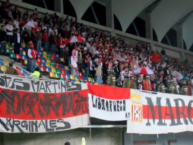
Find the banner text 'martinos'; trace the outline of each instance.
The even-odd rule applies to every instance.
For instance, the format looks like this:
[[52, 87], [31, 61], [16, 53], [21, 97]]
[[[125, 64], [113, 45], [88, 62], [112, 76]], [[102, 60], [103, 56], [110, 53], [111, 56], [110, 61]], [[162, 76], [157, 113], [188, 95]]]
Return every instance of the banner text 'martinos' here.
[[[153, 103], [152, 98], [148, 97], [146, 97], [147, 105], [147, 109], [145, 113], [147, 114], [147, 121], [146, 125], [149, 126], [153, 125], [164, 126], [171, 125], [169, 126], [185, 125], [192, 124], [193, 126], [193, 114], [192, 116], [193, 110], [193, 100], [190, 100], [186, 105], [184, 100], [180, 98], [173, 99], [169, 98], [167, 98], [163, 100], [163, 98], [159, 97], [156, 98], [156, 104]], [[166, 119], [168, 123], [168, 119], [170, 121], [169, 125], [167, 122], [166, 124]], [[170, 105], [173, 104], [175, 105]], [[163, 103], [164, 101], [164, 105]]]
[[125, 113], [126, 109], [126, 101], [124, 100], [115, 100], [117, 101], [112, 100], [108, 100], [97, 97], [96, 98], [93, 94], [92, 97], [92, 103], [93, 107], [98, 109], [101, 110], [112, 112], [119, 112], [124, 111]]

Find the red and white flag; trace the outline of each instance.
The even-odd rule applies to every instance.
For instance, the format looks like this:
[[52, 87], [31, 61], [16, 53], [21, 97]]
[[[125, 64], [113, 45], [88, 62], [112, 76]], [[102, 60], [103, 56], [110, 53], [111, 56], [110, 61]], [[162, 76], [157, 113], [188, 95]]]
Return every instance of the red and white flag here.
[[84, 42], [85, 42], [85, 39], [81, 37], [76, 36], [72, 36], [66, 43], [68, 44], [71, 43]]

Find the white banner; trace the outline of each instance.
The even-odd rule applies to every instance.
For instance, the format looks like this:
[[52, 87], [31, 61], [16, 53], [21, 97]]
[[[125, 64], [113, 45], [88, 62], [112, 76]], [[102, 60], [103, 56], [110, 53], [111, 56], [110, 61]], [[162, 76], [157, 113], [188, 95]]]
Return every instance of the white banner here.
[[88, 114], [83, 115], [74, 117], [73, 117], [61, 119], [43, 120], [24, 120], [16, 119], [0, 118], [0, 124], [1, 124], [0, 128], [0, 132], [9, 133], [44, 133], [53, 132], [64, 131], [78, 128], [88, 126], [89, 121], [88, 117], [89, 118]]
[[130, 118], [127, 123], [127, 133], [149, 134], [159, 134], [176, 133], [189, 131], [193, 131], [193, 101], [192, 97], [172, 94], [159, 93], [155, 94], [143, 92], [141, 92], [137, 90], [131, 90]]
[[130, 90], [128, 89], [117, 88], [105, 86], [102, 86], [88, 85], [89, 91], [88, 98], [89, 96], [89, 111], [90, 117], [110, 121], [123, 121], [128, 119], [129, 115], [127, 106], [130, 106]]
[[36, 81], [32, 79], [22, 78], [21, 78], [17, 76], [10, 75], [0, 74], [0, 86], [1, 88], [5, 88], [15, 90], [25, 91], [30, 92], [50, 93], [59, 93], [73, 91], [82, 90], [87, 89], [87, 85], [86, 84], [74, 83], [69, 82], [65, 81], [55, 80], [40, 80]]

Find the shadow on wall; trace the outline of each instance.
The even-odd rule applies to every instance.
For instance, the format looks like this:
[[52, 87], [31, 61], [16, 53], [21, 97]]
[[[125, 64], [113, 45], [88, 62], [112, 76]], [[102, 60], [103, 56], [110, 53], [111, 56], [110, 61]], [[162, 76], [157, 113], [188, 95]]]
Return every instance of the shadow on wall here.
[[[103, 145], [101, 144], [109, 145], [120, 145], [122, 144], [121, 141], [122, 140], [121, 129], [91, 129], [91, 134], [90, 133], [90, 129], [75, 129], [77, 130], [72, 130], [64, 132], [51, 133], [43, 134], [3, 134], [4, 138], [4, 145], [62, 145], [66, 142], [68, 141], [71, 142], [72, 145], [80, 145], [82, 137], [85, 137], [87, 145]], [[91, 139], [90, 136], [90, 134], [91, 135]]]

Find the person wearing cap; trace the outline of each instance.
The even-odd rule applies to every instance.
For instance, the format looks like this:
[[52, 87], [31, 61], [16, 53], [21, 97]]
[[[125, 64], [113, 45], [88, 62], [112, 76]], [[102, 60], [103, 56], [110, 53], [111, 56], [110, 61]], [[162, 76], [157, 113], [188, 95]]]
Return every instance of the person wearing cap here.
[[17, 71], [15, 71], [17, 70], [13, 68], [13, 62], [9, 64], [9, 70], [8, 68], [5, 72], [5, 74], [14, 75], [18, 75]]
[[32, 42], [29, 42], [29, 48], [27, 52], [28, 60], [27, 68], [32, 74], [34, 72], [35, 66], [36, 52], [35, 54], [34, 46]]
[[14, 35], [14, 40], [13, 38], [14, 46], [14, 53], [16, 54], [20, 54], [21, 38], [20, 31], [20, 29], [16, 29], [16, 33]]

